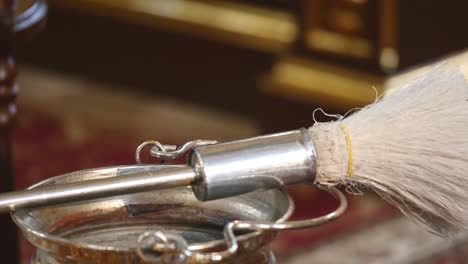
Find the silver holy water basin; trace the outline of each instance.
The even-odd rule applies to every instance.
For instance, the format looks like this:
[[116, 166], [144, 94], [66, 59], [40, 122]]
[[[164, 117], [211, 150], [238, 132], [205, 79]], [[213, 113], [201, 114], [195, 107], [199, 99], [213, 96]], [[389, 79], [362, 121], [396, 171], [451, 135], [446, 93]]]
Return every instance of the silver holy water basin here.
[[[101, 199], [30, 209], [23, 209], [12, 212], [12, 217], [28, 241], [36, 247], [36, 253], [31, 262], [35, 264], [76, 263], [151, 263], [142, 258], [136, 251], [138, 238], [143, 234], [157, 230], [167, 230], [182, 236], [188, 245], [187, 249], [194, 252], [207, 252], [223, 250], [225, 243], [223, 236], [223, 229], [226, 224], [234, 220], [285, 222], [294, 210], [293, 202], [285, 192], [278, 190], [259, 191], [230, 198], [205, 202], [198, 202], [189, 186], [171, 189], [146, 192]], [[244, 231], [236, 234], [239, 245], [239, 251], [235, 258], [226, 263], [275, 263], [271, 254], [268, 245], [276, 235], [276, 231]], [[111, 177], [147, 170], [158, 170], [165, 165], [135, 165], [133, 166], [119, 166], [81, 171], [50, 178], [29, 188]]]

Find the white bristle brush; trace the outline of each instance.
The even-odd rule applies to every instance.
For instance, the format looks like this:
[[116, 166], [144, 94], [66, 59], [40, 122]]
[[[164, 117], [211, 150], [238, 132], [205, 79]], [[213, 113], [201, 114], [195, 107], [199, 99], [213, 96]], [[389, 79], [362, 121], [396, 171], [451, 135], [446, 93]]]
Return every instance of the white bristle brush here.
[[[145, 191], [154, 191], [163, 188], [191, 185], [197, 198], [203, 201], [233, 196], [260, 189], [277, 188], [290, 184], [313, 181], [326, 185], [343, 185], [370, 188], [398, 207], [407, 215], [423, 223], [433, 232], [445, 236], [468, 229], [468, 85], [465, 78], [468, 74], [468, 53], [450, 61], [461, 67], [448, 67], [449, 63], [440, 65], [408, 83], [382, 99], [346, 117], [332, 122], [316, 124], [308, 130], [302, 129], [225, 143], [213, 141], [192, 141], [178, 148], [150, 140], [137, 148], [137, 162], [139, 162], [139, 152], [146, 144], [152, 144], [151, 155], [162, 160], [172, 159], [187, 154], [189, 162], [185, 166], [147, 167], [142, 171], [127, 175], [39, 188], [10, 193], [0, 194], [0, 213], [26, 207], [43, 206]], [[81, 173], [93, 173], [92, 169]]]
[[468, 85], [463, 75], [456, 69], [439, 65], [418, 79], [412, 81], [381, 100], [343, 119], [326, 123], [318, 123], [309, 129], [314, 141], [317, 153], [317, 182], [328, 184], [357, 184], [373, 189], [384, 198], [402, 210], [405, 214], [422, 222], [434, 232], [441, 235], [449, 235], [464, 229], [468, 229]]

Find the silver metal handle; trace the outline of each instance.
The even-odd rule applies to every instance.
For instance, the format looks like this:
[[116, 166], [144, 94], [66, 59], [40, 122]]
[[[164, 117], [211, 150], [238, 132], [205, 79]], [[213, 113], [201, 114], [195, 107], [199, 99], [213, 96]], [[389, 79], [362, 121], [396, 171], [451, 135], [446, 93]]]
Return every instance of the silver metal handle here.
[[69, 183], [51, 186], [0, 194], [0, 213], [13, 211], [20, 208], [29, 208], [39, 206], [68, 203], [132, 193], [143, 192], [189, 185], [193, 184], [196, 175], [192, 167], [180, 166], [181, 167], [167, 168], [151, 171], [144, 171], [118, 177], [106, 178], [102, 179]]
[[297, 130], [219, 144], [215, 141], [199, 140], [186, 143], [180, 147], [163, 145], [156, 141], [146, 142], [139, 146], [136, 152], [137, 163], [141, 163], [140, 154], [143, 147], [149, 144], [154, 144], [153, 148], [149, 153], [162, 161], [179, 157], [188, 152], [188, 165], [182, 168], [163, 170], [152, 172], [137, 173], [116, 178], [64, 184], [50, 187], [0, 194], [0, 213], [5, 212], [19, 208], [49, 205], [86, 200], [173, 187], [191, 185], [198, 200], [205, 201], [238, 195], [261, 189], [281, 188], [286, 185], [304, 182], [314, 182], [316, 169], [315, 150], [311, 137], [305, 128]]
[[142, 234], [139, 238], [136, 250], [138, 254], [144, 261], [168, 264], [170, 263], [177, 264], [204, 263], [216, 263], [226, 261], [235, 257], [239, 250], [239, 245], [236, 237], [234, 231], [239, 231], [274, 232], [278, 231], [309, 228], [318, 226], [329, 222], [336, 219], [344, 213], [347, 207], [348, 203], [344, 194], [334, 187], [319, 185], [314, 185], [330, 193], [339, 201], [339, 205], [334, 211], [323, 216], [306, 220], [294, 221], [279, 223], [255, 221], [233, 221], [227, 224], [224, 229], [224, 237], [226, 249], [221, 251], [206, 253], [188, 250], [188, 246], [184, 238], [177, 234], [162, 230], [158, 230]]

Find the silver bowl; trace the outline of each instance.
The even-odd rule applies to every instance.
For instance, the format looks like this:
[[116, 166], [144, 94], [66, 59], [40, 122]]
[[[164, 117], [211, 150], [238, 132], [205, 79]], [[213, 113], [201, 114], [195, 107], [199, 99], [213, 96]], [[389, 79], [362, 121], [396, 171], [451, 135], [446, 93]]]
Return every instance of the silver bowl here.
[[[187, 249], [193, 252], [214, 252], [226, 248], [223, 232], [224, 225], [234, 220], [261, 221], [282, 223], [288, 219], [294, 210], [294, 204], [288, 195], [281, 190], [259, 191], [230, 198], [205, 202], [198, 202], [189, 186], [171, 189], [117, 196], [105, 199], [99, 199], [31, 209], [23, 209], [12, 212], [12, 218], [22, 231], [27, 240], [37, 248], [36, 263], [147, 263], [136, 251], [138, 238], [145, 233], [163, 229], [177, 234], [183, 237], [188, 245]], [[67, 174], [48, 179], [29, 188], [36, 188], [57, 184], [119, 176], [140, 171], [161, 169], [163, 165], [136, 165], [132, 166], [120, 166], [86, 170]], [[236, 234], [239, 247], [236, 259], [247, 259], [256, 255], [271, 242], [276, 235], [276, 231], [248, 231]]]

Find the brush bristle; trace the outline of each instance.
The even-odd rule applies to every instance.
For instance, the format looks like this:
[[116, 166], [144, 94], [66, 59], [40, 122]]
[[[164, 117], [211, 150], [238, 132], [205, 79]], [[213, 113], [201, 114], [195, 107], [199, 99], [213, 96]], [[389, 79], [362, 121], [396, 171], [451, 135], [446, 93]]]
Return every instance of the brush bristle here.
[[[318, 123], [310, 128], [317, 152], [317, 182], [328, 184], [357, 184], [373, 189], [385, 199], [397, 206], [407, 215], [423, 223], [433, 232], [446, 236], [468, 228], [468, 85], [462, 74], [456, 70], [438, 66], [429, 73], [399, 89], [392, 94], [344, 119], [328, 123]], [[348, 154], [347, 145], [341, 124], [345, 126], [349, 132], [350, 143], [352, 150], [353, 174], [348, 178]]]

